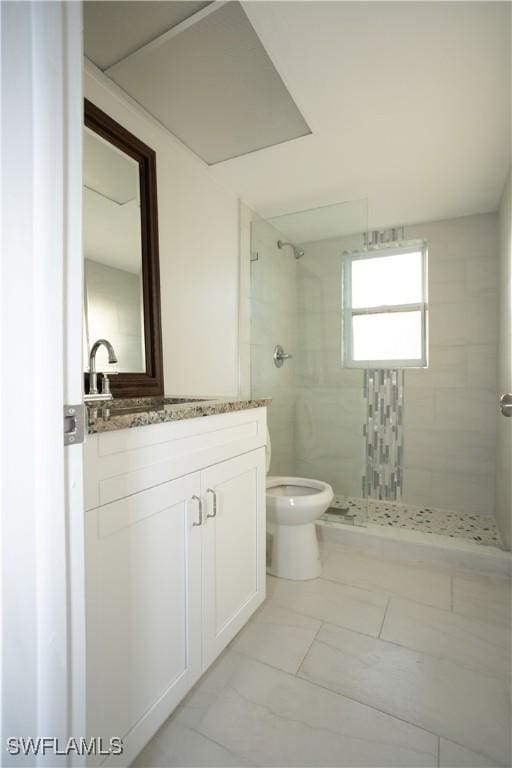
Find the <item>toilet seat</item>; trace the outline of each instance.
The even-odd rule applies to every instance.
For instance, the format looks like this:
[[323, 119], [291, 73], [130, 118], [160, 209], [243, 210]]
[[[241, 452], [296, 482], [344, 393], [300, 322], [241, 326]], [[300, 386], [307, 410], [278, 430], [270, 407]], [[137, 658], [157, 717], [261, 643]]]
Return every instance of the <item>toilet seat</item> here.
[[275, 522], [281, 525], [300, 525], [315, 520], [331, 503], [333, 496], [332, 488], [326, 483], [317, 479], [283, 476], [267, 477], [266, 487], [267, 505], [267, 514], [269, 522]]
[[319, 490], [308, 486], [303, 486], [295, 484], [282, 484], [284, 485], [271, 486], [267, 492], [274, 496], [284, 496], [289, 497], [315, 495]]
[[327, 491], [331, 487], [326, 483], [317, 479], [304, 478], [293, 476], [267, 476], [266, 481], [267, 492], [273, 495], [288, 496], [293, 496], [293, 493], [287, 493], [283, 492], [275, 493], [278, 488], [288, 488], [286, 487], [304, 489], [304, 491], [299, 491], [297, 495], [307, 495], [315, 494]]

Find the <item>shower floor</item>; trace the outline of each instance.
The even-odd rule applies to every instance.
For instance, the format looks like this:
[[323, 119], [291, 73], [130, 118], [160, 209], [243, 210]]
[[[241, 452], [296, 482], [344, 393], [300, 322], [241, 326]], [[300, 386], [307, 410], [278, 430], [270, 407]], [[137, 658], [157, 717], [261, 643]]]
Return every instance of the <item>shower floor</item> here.
[[493, 517], [480, 514], [464, 514], [459, 512], [387, 501], [370, 500], [338, 496], [331, 507], [321, 518], [323, 522], [328, 524], [355, 525], [364, 526], [367, 522], [385, 526], [417, 530], [428, 533], [466, 539], [488, 546], [502, 547], [500, 537]]

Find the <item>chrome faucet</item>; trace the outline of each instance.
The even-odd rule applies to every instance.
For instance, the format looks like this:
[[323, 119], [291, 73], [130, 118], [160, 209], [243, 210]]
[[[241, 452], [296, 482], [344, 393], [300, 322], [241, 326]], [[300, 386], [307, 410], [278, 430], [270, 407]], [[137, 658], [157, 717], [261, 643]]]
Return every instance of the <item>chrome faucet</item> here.
[[[96, 364], [96, 353], [100, 346], [105, 346], [108, 352], [108, 361], [110, 365], [118, 362], [118, 359], [111, 343], [105, 339], [99, 339], [92, 345], [89, 358], [89, 395], [98, 395]], [[108, 383], [102, 394], [107, 397], [111, 397], [109, 386]]]

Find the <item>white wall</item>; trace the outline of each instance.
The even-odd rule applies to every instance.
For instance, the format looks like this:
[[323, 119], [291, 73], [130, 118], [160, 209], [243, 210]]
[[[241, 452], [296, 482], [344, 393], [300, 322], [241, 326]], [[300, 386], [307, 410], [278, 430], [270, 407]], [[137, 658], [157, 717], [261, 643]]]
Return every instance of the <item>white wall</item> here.
[[[502, 198], [499, 215], [500, 229], [499, 293], [499, 325], [497, 397], [512, 392], [512, 193], [511, 189], [512, 175], [510, 172]], [[509, 549], [512, 542], [512, 419], [499, 415], [497, 425], [496, 495], [496, 516], [499, 529], [505, 543]]]
[[87, 64], [84, 84], [85, 96], [157, 152], [157, 167], [161, 296], [165, 393], [175, 395], [237, 395], [239, 387], [238, 372], [239, 223], [238, 199], [216, 182], [205, 164], [194, 156], [118, 88], [92, 67]]
[[[113, 370], [119, 372], [140, 372], [145, 370], [145, 359], [144, 340], [142, 331], [143, 319], [143, 305], [141, 275], [117, 268], [86, 258], [84, 259], [85, 277], [85, 321], [89, 349], [97, 339], [104, 338], [112, 343], [119, 362], [111, 368], [108, 362], [108, 352], [103, 346], [99, 348], [96, 357], [96, 369], [106, 371]], [[89, 350], [85, 349], [84, 357], [88, 364]]]
[[414, 225], [406, 228], [405, 238], [425, 238], [428, 244], [429, 330], [429, 369], [406, 370], [404, 404], [404, 502], [473, 513], [493, 514], [495, 507], [496, 373], [498, 254], [496, 213]]

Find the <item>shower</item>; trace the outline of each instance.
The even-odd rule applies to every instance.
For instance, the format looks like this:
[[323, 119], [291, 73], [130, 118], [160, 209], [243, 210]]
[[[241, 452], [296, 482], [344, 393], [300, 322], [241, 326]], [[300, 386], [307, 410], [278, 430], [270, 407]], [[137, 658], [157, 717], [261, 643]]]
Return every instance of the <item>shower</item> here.
[[[469, 268], [466, 273], [472, 306], [482, 320], [482, 342], [474, 346], [474, 333], [452, 327], [462, 304], [453, 283], [443, 285], [442, 302], [436, 281], [428, 283], [428, 274], [443, 275], [446, 250], [450, 248], [461, 263], [472, 264], [472, 239], [481, 219], [449, 220], [375, 230], [368, 226], [367, 201], [363, 199], [284, 214], [266, 220], [255, 213], [251, 222], [251, 240], [246, 254], [258, 252], [261, 260], [250, 265], [249, 350], [246, 372], [253, 398], [273, 397], [269, 413], [269, 432], [273, 444], [271, 476], [313, 478], [332, 486], [335, 497], [318, 526], [381, 526], [427, 532], [497, 548], [502, 546], [495, 516], [495, 481], [499, 471], [493, 456], [497, 386], [490, 354], [494, 354], [497, 324], [495, 305], [481, 290], [479, 273]], [[479, 410], [479, 424], [471, 423], [457, 401], [465, 387], [466, 397], [490, 406]], [[495, 252], [496, 218], [489, 218], [481, 235], [490, 254]], [[485, 266], [498, 284], [497, 260]], [[397, 351], [410, 337], [411, 346], [404, 359]], [[428, 305], [428, 287], [435, 299]], [[457, 364], [452, 345], [457, 341]], [[417, 305], [406, 304], [415, 295]], [[364, 352], [354, 354], [359, 344]]]
[[280, 240], [278, 240], [277, 243], [278, 248], [282, 249], [285, 246], [290, 246], [292, 249], [294, 253], [295, 259], [299, 259], [304, 256], [304, 251], [299, 249], [292, 243]]

